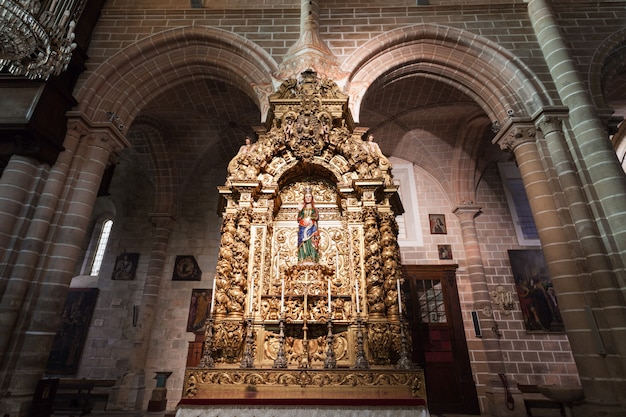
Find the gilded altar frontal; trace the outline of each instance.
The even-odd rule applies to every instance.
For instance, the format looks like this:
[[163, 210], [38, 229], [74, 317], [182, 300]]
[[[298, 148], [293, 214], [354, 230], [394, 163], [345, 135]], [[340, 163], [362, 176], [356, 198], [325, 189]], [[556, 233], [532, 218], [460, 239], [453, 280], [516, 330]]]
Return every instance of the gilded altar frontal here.
[[375, 143], [364, 139], [365, 128], [356, 129], [347, 107], [347, 98], [333, 81], [321, 78], [313, 71], [305, 71], [298, 78], [286, 80], [270, 98], [270, 119], [254, 144], [249, 138], [229, 164], [226, 184], [221, 187], [223, 225], [212, 303], [199, 366], [186, 369], [183, 401], [226, 397], [243, 398], [353, 398], [355, 393], [364, 398], [415, 400], [424, 405], [425, 391], [422, 371], [409, 361], [410, 338], [401, 314], [404, 301], [399, 293], [402, 277], [396, 217], [403, 209], [391, 173], [391, 165]]

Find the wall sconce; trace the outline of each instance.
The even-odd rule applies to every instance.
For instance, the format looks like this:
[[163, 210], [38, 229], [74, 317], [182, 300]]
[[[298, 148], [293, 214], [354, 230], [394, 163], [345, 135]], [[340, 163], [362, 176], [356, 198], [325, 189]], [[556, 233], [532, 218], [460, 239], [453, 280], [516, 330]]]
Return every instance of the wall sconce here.
[[513, 299], [513, 291], [507, 291], [504, 287], [499, 285], [495, 290], [490, 293], [494, 304], [499, 306], [500, 310], [504, 311], [506, 315], [510, 314], [511, 310], [513, 310], [515, 306]]

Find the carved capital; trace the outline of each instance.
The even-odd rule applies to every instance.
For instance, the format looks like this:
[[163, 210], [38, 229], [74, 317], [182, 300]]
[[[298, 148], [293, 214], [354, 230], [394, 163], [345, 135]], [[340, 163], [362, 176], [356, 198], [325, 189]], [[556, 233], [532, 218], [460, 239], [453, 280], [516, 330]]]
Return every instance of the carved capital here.
[[482, 207], [470, 203], [468, 204], [462, 204], [457, 207], [453, 211], [453, 213], [462, 220], [471, 220], [478, 216], [482, 213], [481, 211]]
[[538, 128], [543, 134], [545, 136], [558, 131], [562, 131], [562, 118], [557, 116], [548, 116], [542, 118], [538, 123]]
[[525, 120], [523, 121], [510, 120], [499, 133], [493, 141], [494, 144], [498, 144], [502, 150], [509, 151], [514, 151], [515, 148], [524, 143], [530, 142], [534, 142], [536, 137], [536, 130], [535, 125]]

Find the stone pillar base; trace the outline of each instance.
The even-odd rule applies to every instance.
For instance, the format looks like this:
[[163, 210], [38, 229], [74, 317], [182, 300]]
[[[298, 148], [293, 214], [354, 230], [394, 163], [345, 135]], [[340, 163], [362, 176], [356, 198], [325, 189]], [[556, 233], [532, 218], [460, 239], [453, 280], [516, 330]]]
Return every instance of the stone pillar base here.
[[582, 403], [578, 403], [571, 405], [565, 404], [566, 408], [570, 407], [572, 417], [587, 417], [591, 416], [596, 417], [624, 417], [625, 409], [623, 405], [615, 404], [610, 405], [602, 404], [593, 404], [584, 402]]
[[165, 399], [159, 400], [150, 400], [148, 404], [147, 411], [152, 412], [165, 411], [167, 406], [167, 399], [163, 398]]
[[119, 387], [114, 388], [111, 393], [107, 406], [108, 410], [118, 411], [135, 410], [142, 404], [145, 390], [145, 376], [143, 372], [129, 372], [123, 376]]
[[147, 411], [164, 411], [167, 406], [167, 389], [163, 387], [156, 387], [152, 392], [151, 400], [149, 401]]
[[509, 393], [512, 397], [513, 401], [511, 405], [507, 403], [507, 393], [500, 380], [490, 380], [486, 393], [488, 415], [492, 417], [526, 417], [527, 415], [523, 397], [521, 393], [514, 382], [509, 382]]

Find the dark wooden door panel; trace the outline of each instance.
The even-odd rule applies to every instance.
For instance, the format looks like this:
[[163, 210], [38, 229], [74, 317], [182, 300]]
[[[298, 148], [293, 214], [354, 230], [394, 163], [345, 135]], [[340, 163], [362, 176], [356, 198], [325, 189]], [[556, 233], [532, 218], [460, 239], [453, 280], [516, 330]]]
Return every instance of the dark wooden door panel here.
[[445, 362], [429, 362], [425, 370], [426, 385], [428, 405], [430, 412], [435, 414], [446, 413], [462, 413], [464, 409], [462, 400], [463, 396], [460, 390], [456, 380], [453, 363]]
[[413, 361], [424, 367], [429, 411], [434, 414], [445, 413], [480, 414], [476, 389], [473, 381], [461, 313], [455, 274], [455, 267], [448, 265], [430, 265], [426, 266], [404, 266], [405, 284], [403, 289], [407, 306], [407, 316], [413, 342]]

